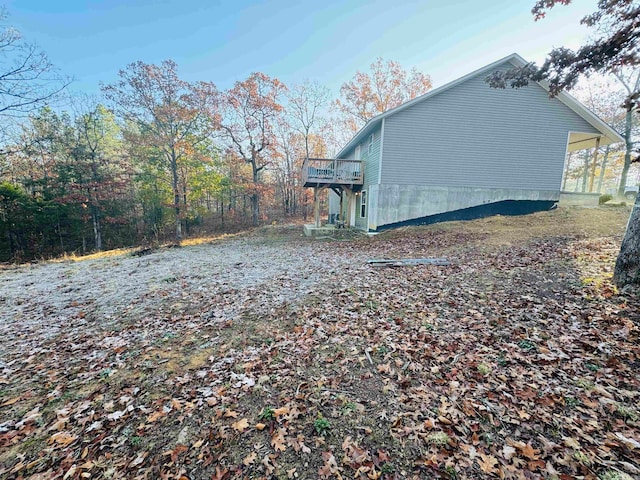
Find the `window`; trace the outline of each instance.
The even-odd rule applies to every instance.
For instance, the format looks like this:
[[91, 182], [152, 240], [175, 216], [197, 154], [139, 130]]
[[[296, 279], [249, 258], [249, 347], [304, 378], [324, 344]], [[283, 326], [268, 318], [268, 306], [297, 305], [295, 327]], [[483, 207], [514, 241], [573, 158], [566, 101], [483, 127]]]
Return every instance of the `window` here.
[[368, 145], [368, 152], [370, 155], [373, 149], [374, 138], [374, 134], [371, 134], [369, 138]]
[[361, 150], [360, 145], [357, 145], [355, 149], [355, 160], [360, 160], [361, 158]]
[[366, 215], [367, 191], [362, 191], [360, 197], [360, 217], [365, 219]]

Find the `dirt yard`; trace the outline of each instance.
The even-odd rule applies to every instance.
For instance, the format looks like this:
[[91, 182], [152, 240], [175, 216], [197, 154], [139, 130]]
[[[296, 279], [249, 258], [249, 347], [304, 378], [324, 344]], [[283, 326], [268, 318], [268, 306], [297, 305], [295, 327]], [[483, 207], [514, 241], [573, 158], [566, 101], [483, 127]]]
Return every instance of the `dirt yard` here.
[[[317, 240], [302, 238], [301, 227], [278, 226], [191, 246], [161, 249], [139, 256], [128, 252], [3, 268], [0, 275], [0, 478], [36, 479], [117, 478], [210, 479], [423, 478], [624, 479], [640, 475], [640, 302], [634, 292], [618, 292], [609, 280], [630, 209], [626, 208], [567, 208], [521, 217], [500, 217], [394, 230], [375, 236]], [[448, 257], [450, 266], [371, 267], [369, 258]]]

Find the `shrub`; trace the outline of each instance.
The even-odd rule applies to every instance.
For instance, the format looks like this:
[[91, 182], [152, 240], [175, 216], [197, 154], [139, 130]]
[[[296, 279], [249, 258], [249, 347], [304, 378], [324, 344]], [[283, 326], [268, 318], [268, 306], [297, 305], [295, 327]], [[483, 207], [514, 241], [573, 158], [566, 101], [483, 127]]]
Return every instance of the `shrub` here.
[[328, 432], [331, 427], [329, 421], [323, 417], [319, 414], [317, 419], [314, 422], [314, 428], [318, 434], [319, 435], [323, 436]]
[[607, 202], [613, 198], [614, 197], [610, 194], [604, 194], [599, 197], [599, 205], [601, 205]]

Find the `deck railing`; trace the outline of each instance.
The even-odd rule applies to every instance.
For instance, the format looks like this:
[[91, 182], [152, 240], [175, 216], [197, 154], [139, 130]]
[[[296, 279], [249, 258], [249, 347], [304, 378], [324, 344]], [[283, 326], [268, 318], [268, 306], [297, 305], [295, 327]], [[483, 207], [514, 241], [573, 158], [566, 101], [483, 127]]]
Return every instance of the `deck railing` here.
[[302, 178], [304, 184], [341, 184], [362, 185], [364, 175], [362, 161], [356, 160], [330, 159], [323, 159], [309, 158], [303, 163]]

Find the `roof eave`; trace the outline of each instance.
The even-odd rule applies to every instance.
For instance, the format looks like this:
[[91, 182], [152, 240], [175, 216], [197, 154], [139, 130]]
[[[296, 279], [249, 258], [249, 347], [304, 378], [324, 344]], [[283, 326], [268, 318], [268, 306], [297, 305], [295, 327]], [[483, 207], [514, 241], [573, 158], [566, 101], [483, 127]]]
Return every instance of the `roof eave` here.
[[576, 99], [566, 92], [561, 92], [557, 97], [559, 100], [590, 124], [607, 138], [608, 142], [602, 144], [602, 145], [618, 143], [621, 143], [625, 141], [623, 137], [614, 129], [592, 112], [586, 108]]

